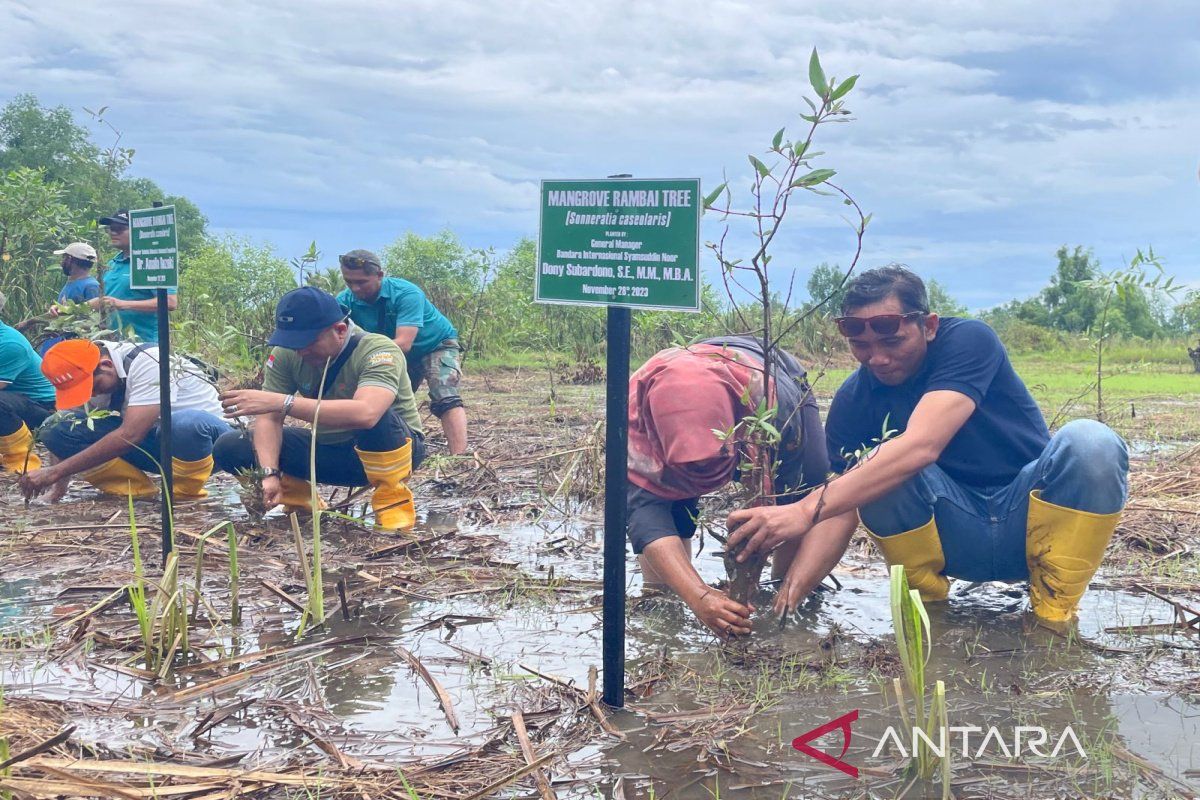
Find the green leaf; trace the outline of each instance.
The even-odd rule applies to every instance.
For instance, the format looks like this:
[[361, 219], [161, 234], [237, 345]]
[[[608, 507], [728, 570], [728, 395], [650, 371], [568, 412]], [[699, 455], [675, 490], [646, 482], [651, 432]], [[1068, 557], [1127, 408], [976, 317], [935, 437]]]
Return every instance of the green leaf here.
[[814, 47], [810, 58], [809, 69], [809, 74], [810, 82], [817, 95], [823, 99], [827, 98], [829, 90], [828, 82], [819, 60], [817, 51]]
[[817, 123], [818, 119], [815, 115], [811, 115], [799, 114], [800, 118], [808, 122], [813, 123]]
[[770, 175], [770, 170], [763, 162], [753, 155], [748, 156], [750, 162], [761, 177], [766, 177]]
[[722, 183], [703, 199], [703, 208], [710, 208], [724, 190], [726, 189], [727, 183]]
[[781, 128], [773, 137], [771, 148], [774, 151], [778, 151], [780, 148], [785, 130], [785, 128]]
[[830, 97], [831, 101], [835, 101], [846, 95], [854, 86], [859, 76], [860, 75], [853, 75], [837, 86], [832, 93]]
[[803, 187], [805, 188], [817, 185], [824, 182], [835, 175], [836, 171], [832, 169], [820, 169], [814, 170], [792, 182], [791, 187]]
[[797, 143], [793, 149], [795, 159], [802, 159], [810, 143], [806, 141]]

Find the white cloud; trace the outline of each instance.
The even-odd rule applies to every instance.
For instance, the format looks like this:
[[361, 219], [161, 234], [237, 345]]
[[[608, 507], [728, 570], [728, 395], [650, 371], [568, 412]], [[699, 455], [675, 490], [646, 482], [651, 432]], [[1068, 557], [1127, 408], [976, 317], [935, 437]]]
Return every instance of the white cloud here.
[[[163, 4], [132, 0], [119, 8], [47, 0], [0, 7], [0, 65], [10, 92], [32, 91], [46, 103], [111, 106], [109, 116], [138, 151], [136, 171], [200, 202], [219, 227], [235, 228], [249, 209], [263, 210], [256, 225], [289, 252], [314, 237], [340, 250], [348, 233], [330, 214], [380, 214], [392, 227], [376, 234], [380, 243], [408, 228], [452, 227], [476, 244], [504, 244], [534, 232], [536, 179], [630, 172], [640, 175], [699, 175], [712, 187], [726, 168], [737, 186], [747, 181], [745, 153], [761, 151], [777, 126], [800, 130], [809, 51], [817, 45], [829, 74], [864, 76], [849, 100], [858, 120], [821, 133], [820, 144], [846, 187], [877, 215], [867, 252], [881, 260], [905, 260], [962, 294], [1003, 300], [1024, 284], [990, 277], [999, 264], [1047, 263], [1060, 242], [1092, 244], [1107, 258], [1138, 243], [1154, 241], [1186, 279], [1200, 276], [1195, 254], [1196, 152], [1200, 123], [1195, 89], [1150, 73], [1136, 102], [1106, 93], [1106, 46], [1125, 21], [1183, 29], [1197, 14], [1109, 0], [1087, 4], [916, 1], [902, 5], [864, 0], [808, 3], [684, 2], [583, 4], [570, 2], [323, 2], [299, 0], [215, 4], [184, 0]], [[796, 264], [844, 260], [846, 236], [836, 212], [800, 207], [780, 248]], [[1016, 93], [1004, 87], [1045, 52], [1079, 61], [1070, 102], [1042, 89], [1037, 69]]]

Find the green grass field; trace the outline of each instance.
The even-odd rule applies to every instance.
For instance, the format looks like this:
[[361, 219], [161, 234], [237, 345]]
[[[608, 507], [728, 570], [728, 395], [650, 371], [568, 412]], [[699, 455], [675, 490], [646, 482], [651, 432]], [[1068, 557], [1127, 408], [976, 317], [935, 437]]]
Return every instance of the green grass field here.
[[[1106, 352], [1104, 367], [1104, 420], [1127, 438], [1151, 443], [1200, 441], [1200, 373], [1194, 372], [1181, 341], [1144, 343], [1114, 343]], [[1081, 347], [1044, 352], [1011, 354], [1011, 361], [1054, 427], [1077, 417], [1097, 417], [1094, 351]], [[553, 371], [556, 380], [566, 380], [575, 365], [575, 356], [533, 350], [503, 354], [493, 354], [467, 361], [468, 372], [509, 369]], [[852, 371], [848, 357], [840, 360], [841, 366], [828, 369], [815, 388], [824, 404]], [[597, 347], [594, 361], [603, 367], [602, 345]]]
[[[1103, 387], [1105, 420], [1127, 438], [1151, 441], [1183, 441], [1200, 439], [1200, 373], [1195, 373], [1186, 357], [1172, 362], [1106, 358]], [[1014, 367], [1041, 407], [1048, 421], [1058, 424], [1080, 417], [1096, 418], [1095, 363], [1087, 359], [1088, 353], [1057, 353], [1052, 356], [1026, 354], [1011, 356]], [[828, 398], [853, 370], [843, 368], [829, 370], [818, 386], [818, 392]]]

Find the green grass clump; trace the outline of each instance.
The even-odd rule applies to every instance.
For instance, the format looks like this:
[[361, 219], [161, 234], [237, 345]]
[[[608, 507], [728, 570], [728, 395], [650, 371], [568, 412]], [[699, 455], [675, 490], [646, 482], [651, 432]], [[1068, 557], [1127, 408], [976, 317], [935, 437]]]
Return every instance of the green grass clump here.
[[[913, 733], [914, 752], [908, 769], [926, 780], [932, 779], [936, 767], [941, 766], [943, 798], [948, 798], [950, 789], [950, 764], [947, 743], [947, 712], [944, 681], [936, 680], [933, 696], [928, 704], [925, 671], [930, 654], [930, 621], [917, 590], [909, 588], [903, 565], [891, 566], [890, 600], [894, 633], [909, 695], [912, 699], [912, 713], [910, 718], [900, 679], [895, 679], [896, 692], [905, 734]], [[943, 754], [939, 757], [929, 746], [928, 741], [938, 742]], [[916, 736], [917, 731], [924, 732], [926, 740]]]

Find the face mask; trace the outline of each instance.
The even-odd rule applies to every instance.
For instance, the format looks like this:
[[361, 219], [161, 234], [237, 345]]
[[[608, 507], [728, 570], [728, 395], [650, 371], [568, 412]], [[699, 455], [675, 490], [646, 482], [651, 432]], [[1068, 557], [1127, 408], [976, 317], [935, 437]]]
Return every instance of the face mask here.
[[65, 276], [69, 276], [71, 272], [71, 267], [68, 265], [62, 265], [61, 268], [62, 271]]

